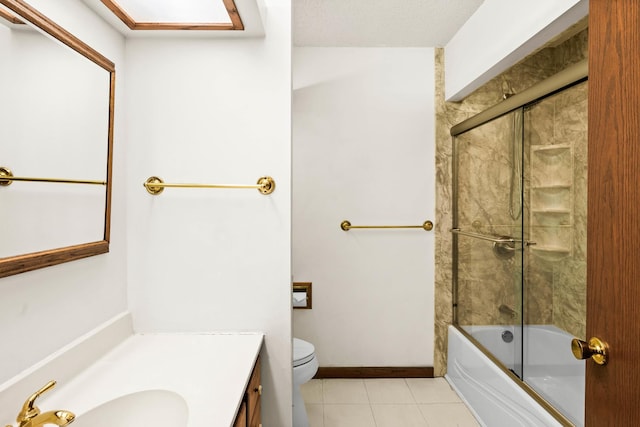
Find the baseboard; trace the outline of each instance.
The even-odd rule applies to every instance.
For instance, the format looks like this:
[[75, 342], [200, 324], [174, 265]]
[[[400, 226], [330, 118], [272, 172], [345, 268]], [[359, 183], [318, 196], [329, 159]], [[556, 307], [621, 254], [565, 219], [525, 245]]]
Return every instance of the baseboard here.
[[319, 367], [314, 379], [345, 378], [434, 378], [434, 367]]

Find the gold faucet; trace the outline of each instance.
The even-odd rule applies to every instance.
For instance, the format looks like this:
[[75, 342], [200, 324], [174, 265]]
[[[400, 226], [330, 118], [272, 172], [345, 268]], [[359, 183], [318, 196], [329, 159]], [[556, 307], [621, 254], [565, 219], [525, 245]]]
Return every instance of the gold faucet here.
[[[25, 402], [20, 412], [16, 418], [19, 427], [39, 427], [45, 425], [50, 425], [65, 426], [69, 424], [75, 419], [75, 415], [68, 411], [62, 410], [58, 410], [41, 413], [39, 408], [35, 404], [35, 400], [47, 391], [54, 387], [56, 383], [55, 381], [50, 381], [40, 389], [31, 395]], [[5, 427], [12, 427], [10, 424]]]

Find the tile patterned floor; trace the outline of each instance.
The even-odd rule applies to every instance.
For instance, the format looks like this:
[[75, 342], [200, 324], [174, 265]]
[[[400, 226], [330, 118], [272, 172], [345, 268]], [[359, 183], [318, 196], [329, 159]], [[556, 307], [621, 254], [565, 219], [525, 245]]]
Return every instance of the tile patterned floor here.
[[478, 427], [479, 425], [469, 410], [443, 378], [408, 378], [404, 379], [335, 379], [313, 380], [303, 385], [301, 390], [308, 414], [311, 427]]

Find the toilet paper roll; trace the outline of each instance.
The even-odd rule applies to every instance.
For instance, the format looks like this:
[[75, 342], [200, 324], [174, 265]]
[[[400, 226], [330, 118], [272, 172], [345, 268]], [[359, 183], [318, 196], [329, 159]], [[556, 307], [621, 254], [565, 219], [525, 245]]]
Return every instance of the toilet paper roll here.
[[307, 300], [307, 296], [306, 292], [293, 292], [293, 306], [296, 307], [304, 307], [308, 304], [306, 302]]

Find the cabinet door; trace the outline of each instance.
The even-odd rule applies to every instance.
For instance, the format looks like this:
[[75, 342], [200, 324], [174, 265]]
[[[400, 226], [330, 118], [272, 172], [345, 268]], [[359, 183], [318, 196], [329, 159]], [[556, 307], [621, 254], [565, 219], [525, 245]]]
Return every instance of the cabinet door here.
[[261, 407], [260, 402], [258, 402], [251, 415], [251, 420], [249, 424], [249, 427], [262, 427], [261, 420]]
[[249, 427], [258, 427], [260, 424], [260, 398], [262, 393], [261, 378], [261, 371], [260, 358], [257, 359], [247, 390], [247, 400], [248, 404], [247, 417], [250, 422]]
[[247, 402], [243, 401], [236, 417], [233, 427], [247, 427], [247, 408], [246, 403]]

